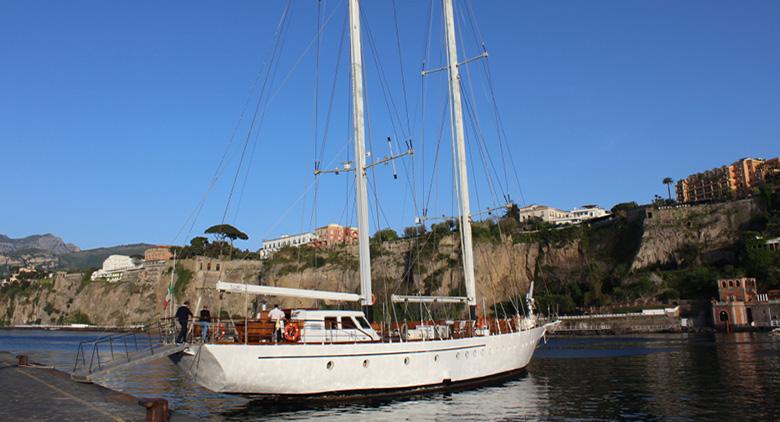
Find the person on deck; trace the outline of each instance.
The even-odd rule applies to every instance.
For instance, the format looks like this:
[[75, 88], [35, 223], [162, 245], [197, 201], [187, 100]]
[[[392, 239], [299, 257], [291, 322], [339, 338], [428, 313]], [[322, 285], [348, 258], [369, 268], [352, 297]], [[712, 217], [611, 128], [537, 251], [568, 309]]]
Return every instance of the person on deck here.
[[193, 316], [192, 312], [189, 308], [189, 302], [185, 301], [182, 306], [177, 309], [175, 316], [179, 323], [181, 327], [179, 334], [176, 339], [176, 343], [182, 343], [186, 341], [188, 324], [189, 318]]
[[208, 339], [209, 326], [211, 319], [210, 312], [207, 305], [204, 305], [200, 313], [199, 320], [201, 328], [202, 341], [205, 343]]
[[272, 322], [274, 322], [274, 340], [281, 341], [284, 330], [284, 322], [285, 316], [284, 312], [280, 309], [278, 303], [269, 313], [269, 317]]

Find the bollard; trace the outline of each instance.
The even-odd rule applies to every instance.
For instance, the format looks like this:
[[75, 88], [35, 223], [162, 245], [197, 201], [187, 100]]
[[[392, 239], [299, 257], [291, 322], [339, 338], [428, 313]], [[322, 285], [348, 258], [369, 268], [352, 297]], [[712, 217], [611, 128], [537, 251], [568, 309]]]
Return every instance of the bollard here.
[[147, 409], [146, 418], [146, 422], [167, 422], [169, 414], [167, 399], [153, 398], [145, 398], [139, 400], [139, 404], [143, 406]]
[[23, 354], [24, 355], [19, 355], [17, 356], [18, 360], [18, 366], [27, 366], [29, 365], [29, 361], [28, 356]]

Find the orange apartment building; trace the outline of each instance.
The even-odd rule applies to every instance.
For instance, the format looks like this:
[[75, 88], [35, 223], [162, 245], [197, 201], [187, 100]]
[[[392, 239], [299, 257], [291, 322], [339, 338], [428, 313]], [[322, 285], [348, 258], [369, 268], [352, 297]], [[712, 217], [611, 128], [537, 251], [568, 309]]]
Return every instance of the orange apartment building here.
[[678, 181], [676, 185], [676, 194], [678, 202], [695, 202], [702, 201], [745, 198], [751, 195], [753, 188], [774, 178], [780, 173], [780, 157], [768, 160], [752, 158], [743, 158], [731, 164], [691, 175], [684, 179]]
[[735, 279], [722, 279], [717, 281], [719, 294], [718, 300], [712, 300], [713, 319], [716, 328], [727, 330], [746, 327], [780, 327], [780, 292], [772, 290], [763, 294], [758, 292], [755, 278], [737, 278]]
[[148, 262], [157, 261], [166, 261], [172, 259], [173, 255], [170, 249], [172, 246], [155, 246], [155, 247], [144, 250], [144, 260]]
[[331, 224], [315, 229], [315, 233], [317, 240], [314, 245], [321, 247], [327, 247], [335, 245], [348, 244], [356, 244], [358, 240], [358, 232], [357, 228], [351, 227], [347, 227], [336, 224]]

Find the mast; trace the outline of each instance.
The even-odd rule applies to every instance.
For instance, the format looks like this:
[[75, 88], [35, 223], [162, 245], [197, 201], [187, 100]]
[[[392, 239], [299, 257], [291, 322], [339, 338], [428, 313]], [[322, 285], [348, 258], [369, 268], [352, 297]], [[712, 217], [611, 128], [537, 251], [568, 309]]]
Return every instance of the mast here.
[[470, 315], [472, 319], [476, 318], [476, 293], [474, 269], [469, 190], [467, 170], [460, 83], [454, 21], [454, 17], [452, 0], [443, 0], [443, 8], [447, 46], [447, 54], [452, 115], [457, 148], [457, 165], [459, 181], [459, 196], [461, 206], [460, 225], [462, 240], [462, 252], [464, 267], [464, 275]]
[[361, 295], [362, 307], [366, 317], [369, 321], [373, 320], [372, 304], [373, 306], [372, 292], [368, 217], [366, 164], [365, 155], [364, 101], [363, 92], [363, 77], [360, 14], [359, 0], [349, 0], [351, 73], [353, 106], [353, 117], [356, 187], [356, 200], [358, 224], [359, 256]]

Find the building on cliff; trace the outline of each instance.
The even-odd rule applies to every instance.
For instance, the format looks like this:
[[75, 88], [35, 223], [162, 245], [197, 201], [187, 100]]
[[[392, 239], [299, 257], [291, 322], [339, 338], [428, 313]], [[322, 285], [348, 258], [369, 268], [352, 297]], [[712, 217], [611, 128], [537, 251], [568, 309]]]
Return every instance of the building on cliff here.
[[167, 261], [173, 259], [173, 254], [171, 251], [172, 246], [155, 246], [155, 247], [144, 250], [144, 262], [152, 262]]
[[293, 235], [289, 235], [285, 234], [280, 237], [273, 239], [263, 240], [263, 244], [261, 248], [258, 252], [262, 258], [267, 258], [273, 253], [284, 247], [290, 247], [288, 246], [298, 247], [302, 245], [309, 244], [317, 239], [316, 235], [307, 231], [306, 233], [302, 233]]
[[278, 251], [282, 248], [291, 246], [296, 247], [309, 244], [317, 248], [323, 248], [338, 245], [348, 244], [349, 245], [357, 243], [358, 235], [358, 230], [354, 227], [342, 226], [338, 224], [331, 224], [317, 228], [314, 233], [308, 232], [292, 235], [283, 235], [279, 238], [264, 240], [261, 248], [258, 252], [262, 258], [267, 258], [273, 253]]
[[566, 211], [545, 205], [531, 205], [519, 209], [519, 218], [520, 222], [525, 222], [534, 219], [539, 219], [545, 222], [556, 224], [578, 224], [588, 220], [609, 216], [610, 212], [596, 205], [585, 205], [580, 208], [575, 208], [570, 211]]
[[747, 157], [733, 163], [703, 172], [690, 175], [686, 178], [678, 181], [675, 189], [678, 202], [699, 202], [703, 201], [737, 199], [746, 198], [752, 195], [753, 188], [771, 180], [776, 180], [780, 172], [780, 158], [769, 159], [753, 158]]
[[745, 328], [753, 328], [780, 327], [780, 292], [772, 291], [762, 294], [758, 292], [755, 278], [739, 278], [735, 279], [722, 279], [717, 281], [719, 294], [718, 300], [713, 300], [712, 305], [713, 318], [716, 328], [727, 330]]
[[143, 268], [143, 264], [138, 260], [129, 256], [123, 255], [110, 255], [103, 263], [102, 268], [93, 272], [91, 276], [91, 280], [104, 279], [110, 282], [115, 282], [121, 280], [125, 274], [130, 271], [139, 270]]
[[354, 227], [342, 226], [338, 224], [330, 224], [316, 229], [315, 228], [316, 241], [314, 242], [316, 247], [329, 247], [329, 246], [346, 244], [350, 245], [358, 243], [358, 229]]

